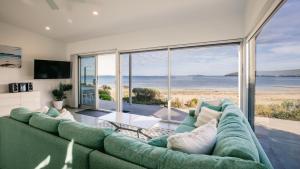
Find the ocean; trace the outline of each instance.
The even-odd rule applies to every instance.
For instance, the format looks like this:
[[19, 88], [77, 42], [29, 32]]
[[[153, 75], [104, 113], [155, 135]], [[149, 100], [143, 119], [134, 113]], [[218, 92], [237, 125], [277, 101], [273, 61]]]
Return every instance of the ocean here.
[[[175, 89], [211, 89], [226, 88], [230, 89], [238, 87], [238, 76], [173, 76], [171, 79], [171, 87]], [[300, 88], [300, 77], [260, 77], [262, 76], [256, 78], [256, 86], [258, 89], [283, 88]], [[159, 88], [164, 89], [168, 88], [168, 80], [167, 76], [132, 76], [132, 82], [133, 88], [142, 87], [155, 88]], [[98, 82], [100, 86], [105, 84], [113, 87], [115, 86], [115, 76], [98, 76]], [[123, 76], [122, 79], [123, 86], [129, 86], [129, 81], [128, 76]], [[86, 80], [86, 84], [93, 84], [93, 77], [87, 75]], [[81, 77], [83, 83], [85, 78]]]

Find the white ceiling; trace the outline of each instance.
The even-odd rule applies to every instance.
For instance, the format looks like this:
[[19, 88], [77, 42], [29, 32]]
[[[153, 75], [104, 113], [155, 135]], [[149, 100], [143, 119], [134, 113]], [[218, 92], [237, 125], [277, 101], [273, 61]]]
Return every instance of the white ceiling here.
[[[212, 21], [221, 21], [225, 23], [227, 19], [236, 18], [237, 22], [242, 25], [244, 22], [245, 8], [247, 0], [53, 0], [58, 4], [59, 10], [52, 10], [48, 5], [45, 0], [0, 0], [0, 21], [6, 22], [41, 34], [53, 38], [68, 42], [78, 41], [95, 37], [104, 36], [146, 29], [157, 28], [173, 25], [184, 24], [188, 24], [198, 22], [202, 24], [208, 24]], [[92, 11], [99, 11], [99, 16], [93, 16]], [[45, 31], [45, 26], [51, 27], [50, 31]], [[72, 19], [72, 23], [68, 23], [68, 19]]]

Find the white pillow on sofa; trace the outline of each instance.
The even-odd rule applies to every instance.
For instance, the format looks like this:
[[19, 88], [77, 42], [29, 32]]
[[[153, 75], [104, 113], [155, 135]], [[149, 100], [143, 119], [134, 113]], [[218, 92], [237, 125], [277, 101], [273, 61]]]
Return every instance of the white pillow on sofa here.
[[222, 112], [213, 110], [206, 107], [202, 107], [200, 112], [194, 125], [197, 127], [199, 127], [209, 122], [214, 119], [214, 120], [218, 121], [222, 114]]
[[73, 121], [75, 121], [74, 117], [69, 111], [64, 108], [63, 108], [60, 115], [55, 118], [58, 119], [67, 119]]
[[202, 102], [205, 102], [211, 105], [215, 106], [219, 106], [221, 105], [221, 101], [219, 100], [206, 100], [202, 98], [201, 98], [199, 99], [198, 100], [197, 105], [195, 111], [195, 117], [197, 117], [201, 111]]
[[216, 141], [217, 131], [217, 121], [215, 120], [211, 120], [210, 122], [202, 126], [197, 128], [190, 132], [183, 133], [179, 133], [168, 137], [167, 142], [168, 140], [167, 146], [168, 148], [192, 154], [210, 154], [214, 145]]

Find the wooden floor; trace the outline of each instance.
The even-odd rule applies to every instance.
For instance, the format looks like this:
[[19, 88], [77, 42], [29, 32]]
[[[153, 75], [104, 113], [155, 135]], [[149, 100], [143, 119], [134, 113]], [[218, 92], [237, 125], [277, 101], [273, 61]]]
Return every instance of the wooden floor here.
[[300, 122], [294, 121], [275, 119], [257, 117], [256, 120], [255, 132], [259, 140], [273, 165], [274, 169], [300, 169]]

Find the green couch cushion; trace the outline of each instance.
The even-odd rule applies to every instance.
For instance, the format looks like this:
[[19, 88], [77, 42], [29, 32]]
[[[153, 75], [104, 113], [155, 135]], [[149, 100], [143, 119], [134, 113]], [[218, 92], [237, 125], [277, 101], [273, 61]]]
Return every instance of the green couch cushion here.
[[157, 169], [266, 169], [266, 167], [262, 164], [253, 161], [238, 159], [240, 158], [228, 157], [222, 157], [206, 155], [194, 154], [188, 154], [176, 151], [171, 150], [167, 150], [167, 152], [162, 156], [158, 162], [159, 168]]
[[56, 109], [52, 107], [51, 106], [46, 114], [47, 114], [47, 115], [52, 117], [56, 117], [60, 115], [60, 112]]
[[89, 157], [89, 168], [92, 169], [146, 169], [146, 168], [123, 160], [103, 153], [99, 151], [96, 150], [92, 152]]
[[114, 133], [104, 139], [104, 144], [105, 152], [111, 155], [116, 157], [136, 164], [150, 169], [157, 169], [158, 167], [158, 160], [166, 153], [167, 149], [165, 148], [158, 147], [152, 146], [140, 140], [133, 138], [118, 133]]
[[180, 133], [189, 132], [195, 129], [195, 127], [188, 126], [183, 124], [182, 124], [178, 126], [175, 131], [176, 133]]
[[[0, 169], [33, 169], [43, 162], [47, 157], [50, 159], [49, 162], [43, 169], [62, 169], [66, 163], [65, 162], [67, 158], [73, 160], [68, 163], [69, 168], [76, 169], [88, 169], [89, 167], [88, 163], [89, 155], [93, 150], [83, 146], [76, 144], [72, 145], [69, 141], [52, 134], [48, 133], [12, 119], [4, 117], [0, 118]], [[69, 148], [71, 154], [66, 153]]]
[[149, 140], [148, 139], [148, 144], [154, 146], [161, 147], [165, 147], [166, 149], [167, 145], [167, 141], [168, 135], [161, 135], [163, 136], [156, 137]]
[[59, 136], [69, 140], [73, 140], [77, 143], [93, 149], [103, 150], [104, 142], [104, 138], [111, 134], [114, 131], [111, 129], [107, 129], [97, 128], [85, 125], [81, 123], [70, 121], [65, 121], [60, 123], [58, 128]]
[[221, 110], [222, 112], [228, 107], [226, 106], [230, 106], [230, 105], [234, 106], [234, 105], [231, 100], [227, 99], [224, 99], [220, 102], [222, 102], [221, 108], [222, 106]]
[[194, 125], [197, 119], [194, 117], [189, 115], [185, 117], [185, 118], [181, 123], [181, 124], [192, 127], [195, 127], [195, 125]]
[[221, 111], [222, 110], [222, 106], [220, 105], [216, 106], [218, 105], [214, 105], [209, 103], [205, 101], [202, 102], [200, 107], [206, 107], [213, 110], [217, 111]]
[[221, 118], [221, 119], [218, 125], [217, 141], [213, 152], [213, 155], [222, 156], [235, 157], [247, 160], [250, 160], [259, 162], [259, 155], [256, 147], [249, 132], [247, 127], [244, 125], [243, 120], [237, 113], [227, 113], [225, 118]]
[[48, 132], [57, 134], [58, 132], [58, 127], [59, 123], [63, 120], [56, 119], [48, 116], [44, 114], [36, 114], [32, 116], [29, 121], [29, 125], [30, 125], [37, 128], [45, 131]]
[[10, 115], [10, 117], [16, 120], [21, 122], [28, 123], [29, 121], [29, 120], [33, 114], [30, 110], [26, 108], [20, 107], [21, 108], [16, 108], [11, 110]]

